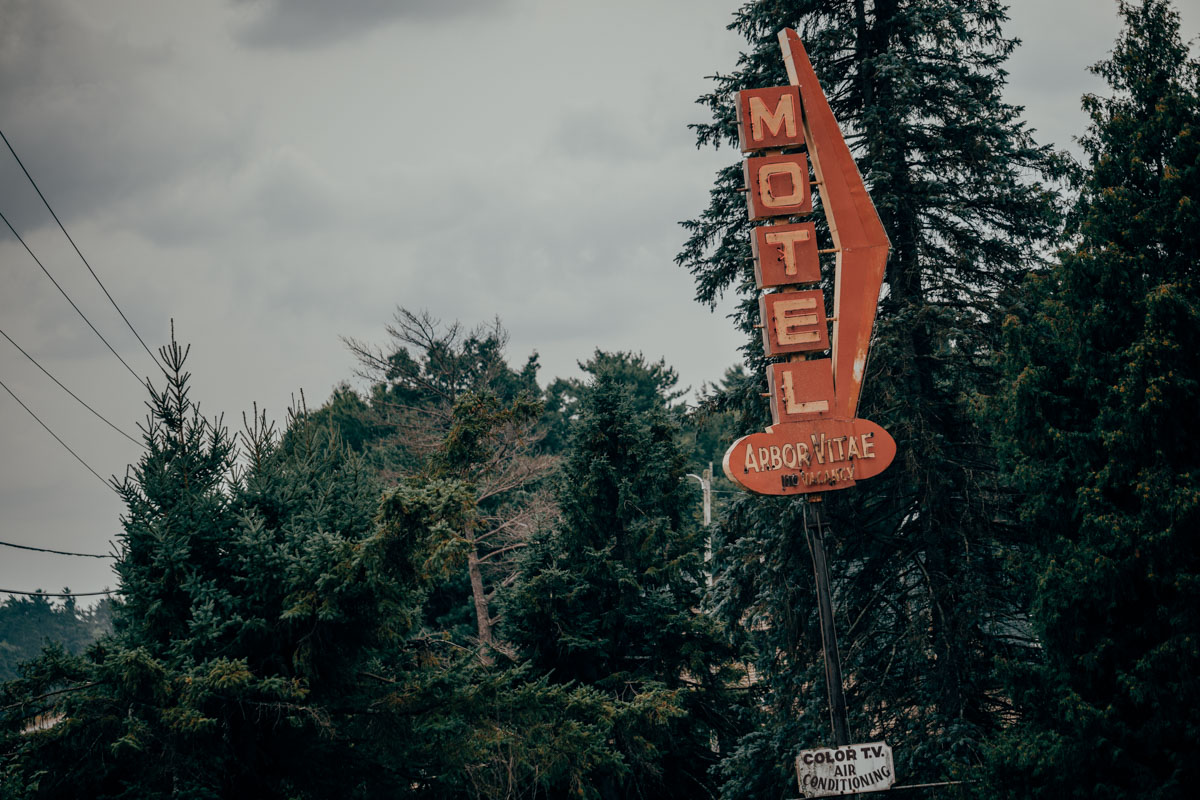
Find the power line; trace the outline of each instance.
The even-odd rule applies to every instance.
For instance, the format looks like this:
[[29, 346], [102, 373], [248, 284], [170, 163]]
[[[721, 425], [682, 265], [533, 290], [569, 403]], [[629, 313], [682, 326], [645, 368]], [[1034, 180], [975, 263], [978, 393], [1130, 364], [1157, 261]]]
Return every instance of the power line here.
[[38, 417], [9, 387], [0, 380], [0, 387], [6, 391], [57, 441], [81, 464], [108, 488], [114, 488], [106, 481]]
[[106, 590], [94, 592], [63, 592], [59, 593], [39, 591], [27, 591], [6, 589], [0, 588], [0, 593], [29, 596], [64, 597], [80, 597], [106, 595], [112, 595], [118, 593], [117, 590]]
[[115, 556], [108, 554], [102, 554], [80, 553], [43, 548], [0, 541], [0, 546], [5, 546], [25, 550], [72, 556], [98, 558], [115, 558]]
[[0, 217], [9, 229], [55, 286], [93, 331], [139, 383], [144, 386], [147, 382], [140, 378], [136, 373], [95, 327], [78, 306], [58, 283], [25, 241], [17, 232], [4, 214], [0, 211]]
[[6, 137], [0, 129], [0, 135], [7, 147], [63, 233], [113, 306], [150, 357], [153, 362], [161, 369], [161, 364], [136, 330], [97, 275], [74, 241], [23, 163]]
[[99, 419], [128, 440], [144, 448], [144, 444], [131, 436], [103, 416], [69, 389], [50, 373], [35, 359], [15, 342], [7, 333], [0, 329], [0, 335], [6, 339], [20, 352], [61, 388]]

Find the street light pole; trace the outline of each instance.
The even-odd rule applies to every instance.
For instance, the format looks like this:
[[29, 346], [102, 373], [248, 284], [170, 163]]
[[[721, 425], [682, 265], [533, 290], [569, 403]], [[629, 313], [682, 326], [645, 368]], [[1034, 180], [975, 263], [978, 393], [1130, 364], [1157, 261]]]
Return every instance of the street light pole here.
[[[701, 475], [690, 473], [686, 476], [695, 479], [701, 484], [703, 500], [703, 525], [707, 530], [711, 524], [712, 490], [713, 466], [711, 462]], [[712, 542], [711, 533], [707, 533], [705, 545], [705, 563], [708, 573], [707, 580], [709, 587], [713, 585], [713, 574], [710, 566], [712, 558]]]

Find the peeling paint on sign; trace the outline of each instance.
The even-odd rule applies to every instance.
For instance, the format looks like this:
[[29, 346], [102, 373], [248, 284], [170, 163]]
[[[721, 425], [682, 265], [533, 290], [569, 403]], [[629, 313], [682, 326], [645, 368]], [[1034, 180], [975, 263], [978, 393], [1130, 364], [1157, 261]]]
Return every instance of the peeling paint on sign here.
[[[725, 455], [726, 473], [738, 484], [752, 492], [780, 495], [846, 488], [883, 470], [895, 455], [895, 442], [878, 426], [856, 417], [872, 332], [890, 244], [856, 165], [796, 32], [787, 28], [778, 35], [791, 86], [744, 90], [738, 94], [738, 127], [749, 219], [763, 224], [754, 226], [751, 241], [756, 285], [765, 292], [759, 300], [765, 355], [783, 359], [767, 365], [772, 426], [766, 433], [740, 438]], [[795, 219], [813, 212], [812, 187], [817, 187], [834, 247], [819, 250], [814, 223]], [[822, 288], [820, 254], [833, 254], [834, 296], [829, 317]], [[824, 463], [810, 444], [818, 439], [844, 443], [846, 454]], [[854, 451], [869, 447], [856, 429], [869, 427], [874, 441], [886, 442], [887, 458], [873, 458]], [[786, 442], [771, 432], [787, 426]], [[809, 180], [810, 163], [816, 180]], [[839, 432], [826, 431], [831, 423]]]
[[724, 473], [736, 485], [759, 494], [800, 494], [847, 488], [859, 480], [877, 475], [890, 465], [896, 453], [895, 441], [878, 425], [862, 419], [850, 420], [827, 419], [803, 423], [782, 423], [738, 440], [729, 448], [723, 460]]
[[869, 743], [801, 751], [796, 760], [799, 789], [802, 797], [820, 797], [889, 790], [895, 782], [895, 772], [891, 748], [884, 742]]

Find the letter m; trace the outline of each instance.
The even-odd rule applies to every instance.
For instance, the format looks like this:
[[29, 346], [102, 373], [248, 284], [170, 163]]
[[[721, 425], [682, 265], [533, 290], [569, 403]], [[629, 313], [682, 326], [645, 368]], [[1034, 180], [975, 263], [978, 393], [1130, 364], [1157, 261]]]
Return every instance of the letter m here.
[[764, 89], [745, 90], [739, 93], [739, 136], [742, 152], [749, 152], [763, 149], [798, 146], [804, 143], [803, 129], [800, 123], [800, 101], [797, 87], [787, 86]]

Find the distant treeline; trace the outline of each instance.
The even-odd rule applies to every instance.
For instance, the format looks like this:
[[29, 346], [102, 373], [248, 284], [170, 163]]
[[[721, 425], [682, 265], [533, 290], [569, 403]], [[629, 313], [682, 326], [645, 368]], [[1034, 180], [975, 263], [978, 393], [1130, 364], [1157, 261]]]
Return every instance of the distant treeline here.
[[21, 597], [11, 596], [0, 604], [0, 680], [10, 680], [18, 676], [18, 665], [39, 656], [46, 645], [57, 644], [71, 654], [77, 654], [102, 635], [112, 631], [111, 601], [105, 598], [91, 608], [80, 608], [71, 597], [62, 603], [54, 603], [44, 596]]

